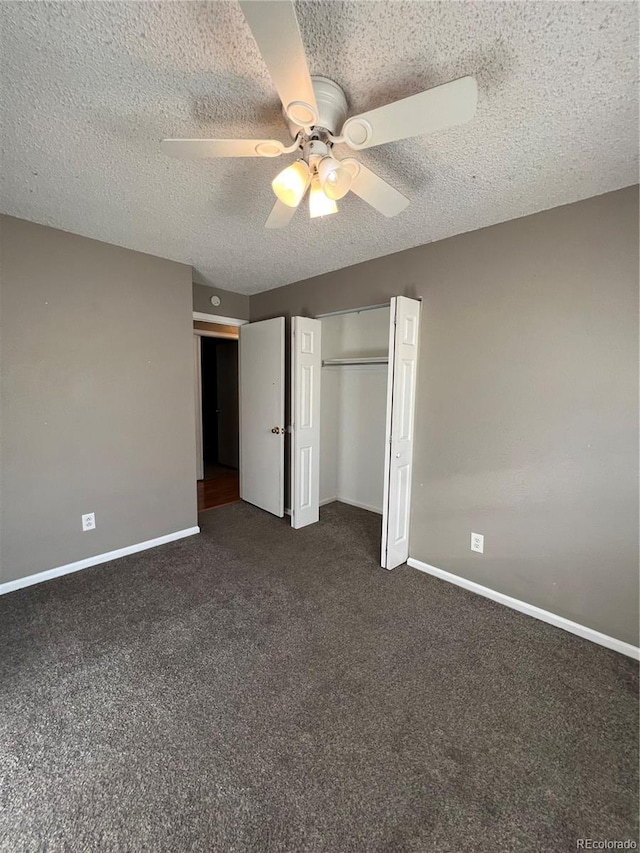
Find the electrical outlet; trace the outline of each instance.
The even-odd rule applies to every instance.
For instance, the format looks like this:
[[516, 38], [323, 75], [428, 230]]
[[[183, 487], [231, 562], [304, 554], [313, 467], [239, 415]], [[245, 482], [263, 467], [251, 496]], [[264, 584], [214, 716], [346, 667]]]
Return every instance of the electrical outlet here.
[[471, 532], [471, 543], [470, 547], [472, 551], [477, 552], [482, 554], [484, 550], [484, 535]]
[[96, 529], [95, 513], [90, 513], [82, 515], [82, 528], [83, 532], [84, 532]]

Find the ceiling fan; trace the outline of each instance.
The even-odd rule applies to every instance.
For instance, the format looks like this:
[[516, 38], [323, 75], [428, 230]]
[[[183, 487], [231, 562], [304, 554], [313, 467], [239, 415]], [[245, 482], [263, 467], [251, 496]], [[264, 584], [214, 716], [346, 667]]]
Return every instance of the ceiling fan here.
[[283, 115], [294, 141], [288, 146], [274, 139], [162, 139], [161, 149], [170, 156], [189, 159], [220, 157], [275, 157], [297, 151], [300, 158], [279, 173], [271, 183], [277, 200], [265, 224], [267, 228], [280, 228], [288, 225], [308, 190], [310, 217], [314, 218], [337, 212], [336, 201], [351, 191], [387, 217], [396, 216], [410, 203], [407, 198], [355, 158], [336, 159], [332, 153], [333, 144], [344, 143], [355, 151], [441, 130], [470, 121], [474, 114], [477, 102], [477, 84], [475, 78], [467, 76], [347, 119], [347, 101], [341, 88], [328, 78], [310, 75], [292, 0], [240, 0], [240, 5], [281, 100]]

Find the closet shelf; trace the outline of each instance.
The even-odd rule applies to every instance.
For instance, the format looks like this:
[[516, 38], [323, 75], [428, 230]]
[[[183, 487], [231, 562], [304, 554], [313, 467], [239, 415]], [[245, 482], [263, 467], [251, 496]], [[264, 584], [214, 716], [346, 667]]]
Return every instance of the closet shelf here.
[[356, 358], [345, 358], [325, 359], [321, 362], [323, 366], [343, 365], [358, 365], [381, 364], [388, 364], [388, 356], [380, 356]]

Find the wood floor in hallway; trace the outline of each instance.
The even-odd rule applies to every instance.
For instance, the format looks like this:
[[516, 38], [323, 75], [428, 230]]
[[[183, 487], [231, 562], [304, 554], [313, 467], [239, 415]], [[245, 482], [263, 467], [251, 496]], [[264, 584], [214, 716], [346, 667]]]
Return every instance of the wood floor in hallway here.
[[225, 505], [240, 500], [239, 487], [239, 470], [221, 466], [207, 466], [206, 479], [197, 482], [198, 501], [198, 512]]

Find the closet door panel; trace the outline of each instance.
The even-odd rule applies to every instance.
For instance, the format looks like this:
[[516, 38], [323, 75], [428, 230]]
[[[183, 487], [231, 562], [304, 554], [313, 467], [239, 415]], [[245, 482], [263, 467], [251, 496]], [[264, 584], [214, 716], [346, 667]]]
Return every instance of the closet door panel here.
[[418, 348], [419, 336], [420, 302], [406, 297], [396, 297], [391, 302], [389, 368], [387, 402], [387, 429], [386, 444], [381, 565], [390, 570], [405, 562], [408, 558], [411, 485]]
[[291, 523], [293, 528], [300, 528], [319, 521], [320, 392], [321, 364], [321, 321], [295, 316], [292, 320], [292, 380], [291, 395], [292, 417], [291, 456]]

